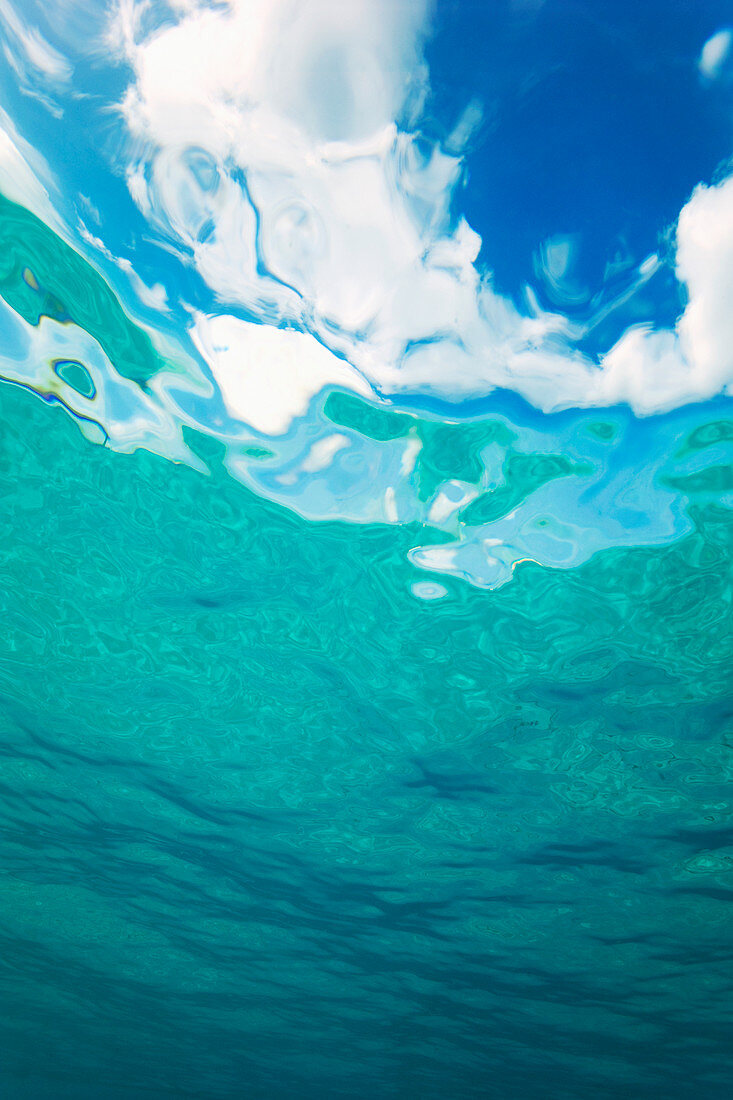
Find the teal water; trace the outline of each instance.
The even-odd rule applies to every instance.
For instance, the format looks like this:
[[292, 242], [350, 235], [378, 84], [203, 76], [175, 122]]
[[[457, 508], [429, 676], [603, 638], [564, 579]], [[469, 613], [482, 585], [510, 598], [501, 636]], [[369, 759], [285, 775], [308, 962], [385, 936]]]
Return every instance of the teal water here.
[[723, 0], [599, 4], [595, 1], [343, 0], [0, 0], [0, 1100], [724, 1100], [733, 1082], [733, 280], [733, 29]]
[[733, 710], [730, 700], [730, 513], [713, 503], [689, 504], [694, 532], [669, 548], [604, 552], [572, 572], [520, 565], [511, 584], [489, 594], [446, 577], [447, 598], [427, 603], [410, 594], [417, 572], [405, 555], [420, 533], [413, 529], [309, 522], [253, 495], [223, 472], [211, 441], [198, 440], [211, 476], [142, 452], [124, 456], [85, 441], [66, 412], [13, 385], [2, 389], [2, 583], [1, 955], [3, 1094], [15, 1097], [356, 1097], [723, 1096], [730, 1077], [732, 843], [730, 793]]

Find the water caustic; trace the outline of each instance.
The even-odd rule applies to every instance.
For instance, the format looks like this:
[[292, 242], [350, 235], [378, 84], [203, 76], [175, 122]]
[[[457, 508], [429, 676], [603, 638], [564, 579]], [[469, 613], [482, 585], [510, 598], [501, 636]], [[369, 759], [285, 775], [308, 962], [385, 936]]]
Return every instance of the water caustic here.
[[[674, 5], [650, 65], [637, 62], [648, 16], [621, 5], [608, 26], [583, 2], [571, 16], [552, 1], [489, 8], [257, 3], [93, 6], [65, 0], [52, 20], [39, 5], [0, 3], [0, 527], [0, 1093], [29, 1100], [121, 1100], [131, 1096], [287, 1098], [713, 1098], [726, 1096], [733, 1069], [732, 619], [733, 404], [729, 352], [731, 245], [729, 151], [729, 31], [716, 5]], [[664, 168], [664, 210], [630, 190], [623, 202], [559, 216], [550, 161], [544, 205], [524, 192], [504, 215], [537, 232], [535, 256], [489, 254], [504, 231], [491, 212], [501, 183], [527, 169], [531, 124], [498, 149], [509, 125], [564, 73], [575, 74], [588, 114], [557, 118], [557, 146], [596, 129], [598, 55], [618, 74], [617, 110], [651, 110], [649, 97], [674, 74], [693, 106], [676, 121], [678, 159]], [[601, 147], [573, 152], [578, 173], [622, 155], [610, 121]], [[464, 74], [471, 36], [485, 41], [491, 64]]]

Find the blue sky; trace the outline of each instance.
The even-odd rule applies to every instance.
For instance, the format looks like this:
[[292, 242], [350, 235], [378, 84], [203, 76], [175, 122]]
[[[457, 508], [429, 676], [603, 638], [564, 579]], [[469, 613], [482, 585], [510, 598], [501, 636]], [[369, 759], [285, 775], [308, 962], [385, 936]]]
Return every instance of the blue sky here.
[[696, 183], [711, 180], [719, 165], [731, 155], [732, 103], [730, 86], [702, 81], [696, 65], [704, 42], [731, 18], [730, 5], [713, 1], [693, 4], [680, 0], [600, 4], [591, 0], [550, 0], [543, 4], [480, 3], [469, 0], [441, 0], [437, 7], [435, 34], [426, 51], [431, 70], [431, 105], [438, 124], [445, 124], [473, 96], [483, 104], [485, 118], [467, 157], [467, 184], [457, 203], [483, 238], [482, 259], [494, 270], [499, 286], [516, 294], [533, 276], [533, 257], [543, 239], [558, 234], [580, 234], [576, 277], [593, 288], [601, 281], [606, 263], [626, 249], [639, 259], [657, 248], [659, 235], [673, 224]]

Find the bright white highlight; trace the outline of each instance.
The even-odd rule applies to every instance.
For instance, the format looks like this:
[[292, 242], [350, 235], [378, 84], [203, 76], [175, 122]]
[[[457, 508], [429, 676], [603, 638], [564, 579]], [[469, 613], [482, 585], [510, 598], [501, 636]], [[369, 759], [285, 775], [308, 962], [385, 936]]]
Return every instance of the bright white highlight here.
[[716, 80], [723, 74], [733, 52], [733, 29], [727, 28], [718, 32], [709, 39], [703, 47], [698, 64], [700, 73], [709, 80]]
[[369, 387], [348, 364], [337, 358], [309, 334], [246, 322], [229, 315], [211, 317], [197, 315], [192, 333], [196, 346], [211, 368], [230, 414], [245, 421], [257, 431], [272, 437], [285, 433], [293, 418], [306, 412], [311, 399], [327, 385], [340, 386], [368, 396]]
[[730, 393], [733, 380], [733, 176], [715, 187], [699, 186], [680, 215], [678, 227], [677, 274], [688, 290], [689, 303], [679, 324], [679, 334], [683, 352], [694, 372], [701, 379], [701, 389], [712, 395], [722, 388]]

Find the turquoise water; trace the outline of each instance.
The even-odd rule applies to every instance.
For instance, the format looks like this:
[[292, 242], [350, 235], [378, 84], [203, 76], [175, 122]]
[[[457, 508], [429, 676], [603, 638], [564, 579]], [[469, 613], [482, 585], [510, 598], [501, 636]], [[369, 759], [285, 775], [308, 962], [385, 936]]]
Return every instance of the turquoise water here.
[[726, 5], [620, 1], [601, 18], [594, 0], [512, 0], [512, 4], [373, 0], [139, 2], [0, 0], [0, 1098], [15, 1100], [124, 1100], [139, 1096], [228, 1100], [719, 1100], [733, 1081], [733, 570], [733, 174], [733, 34]]
[[604, 552], [576, 571], [552, 571], [527, 563], [499, 592], [485, 593], [450, 578], [447, 598], [425, 603], [409, 591], [417, 572], [405, 557], [417, 530], [304, 521], [235, 484], [210, 454], [210, 477], [148, 454], [120, 455], [84, 441], [65, 411], [7, 384], [0, 393], [3, 429], [2, 910], [3, 1071], [5, 1095], [77, 1097], [178, 1096], [723, 1096], [730, 1072], [731, 726], [730, 512], [691, 500], [692, 533], [671, 548]]

